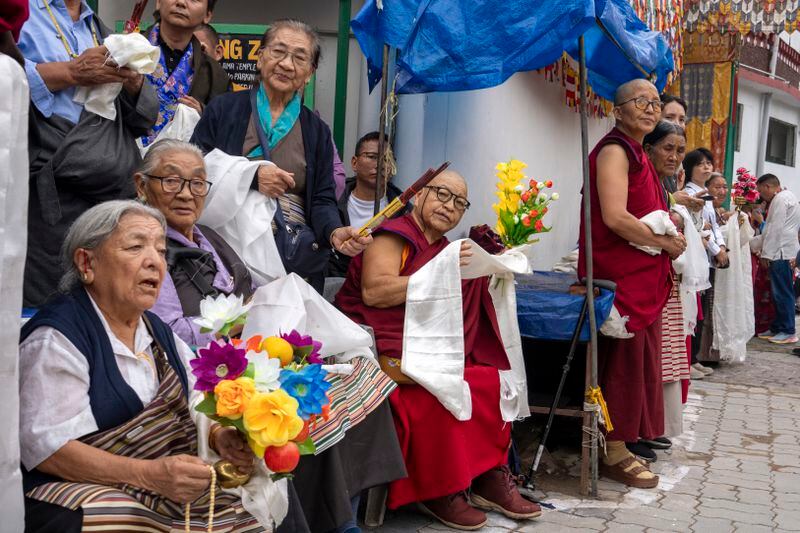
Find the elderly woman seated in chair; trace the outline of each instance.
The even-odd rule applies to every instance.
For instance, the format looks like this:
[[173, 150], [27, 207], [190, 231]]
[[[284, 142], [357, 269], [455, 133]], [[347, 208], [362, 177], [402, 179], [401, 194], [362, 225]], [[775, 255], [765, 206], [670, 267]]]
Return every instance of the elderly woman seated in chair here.
[[248, 268], [232, 248], [215, 232], [209, 228], [196, 224], [203, 211], [206, 196], [213, 184], [207, 178], [202, 152], [194, 145], [179, 140], [164, 140], [156, 142], [146, 154], [140, 171], [134, 174], [139, 200], [157, 209], [167, 218], [167, 267], [169, 276], [165, 278], [157, 301], [152, 311], [165, 321], [185, 343], [204, 347], [214, 336], [200, 332], [200, 327], [192, 321], [200, 314], [200, 302], [208, 295], [235, 294], [249, 299], [255, 289]]
[[[112, 201], [93, 207], [76, 220], [65, 239], [63, 257], [66, 272], [60, 286], [65, 293], [43, 307], [22, 329], [20, 351], [20, 435], [26, 510], [26, 531], [78, 532], [100, 527], [121, 530], [175, 531], [184, 529], [184, 504], [191, 503], [190, 516], [193, 526], [206, 525], [210, 496], [211, 468], [198, 457], [198, 430], [195, 424], [198, 414], [189, 408], [195, 376], [187, 369], [192, 352], [157, 316], [147, 311], [155, 302], [166, 273], [165, 221], [160, 212], [132, 201]], [[263, 530], [255, 518], [244, 510], [239, 496], [217, 493], [214, 530], [235, 531]], [[233, 428], [211, 428], [209, 446], [244, 471], [252, 471], [254, 457]]]

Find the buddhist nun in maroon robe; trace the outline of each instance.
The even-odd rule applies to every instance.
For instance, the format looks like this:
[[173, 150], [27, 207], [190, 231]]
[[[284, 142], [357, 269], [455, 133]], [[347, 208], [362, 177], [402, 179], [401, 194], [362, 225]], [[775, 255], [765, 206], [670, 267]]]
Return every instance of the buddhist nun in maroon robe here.
[[[626, 450], [624, 442], [636, 442], [640, 437], [650, 439], [663, 435], [664, 416], [661, 377], [661, 314], [671, 289], [670, 257], [677, 257], [685, 248], [684, 238], [656, 235], [638, 219], [653, 211], [667, 209], [664, 194], [656, 171], [644, 152], [642, 142], [645, 135], [654, 129], [660, 117], [661, 106], [657, 89], [647, 80], [633, 80], [618, 88], [614, 111], [617, 126], [599, 142], [590, 155], [590, 195], [592, 210], [591, 228], [594, 277], [617, 282], [615, 306], [623, 317], [628, 317], [627, 328], [634, 337], [627, 339], [600, 338], [598, 342], [598, 371], [599, 383], [608, 406], [613, 428], [607, 435], [607, 454], [601, 469], [606, 476], [633, 487], [650, 488], [657, 486], [658, 477], [651, 473]], [[584, 224], [581, 220], [579, 276], [585, 276]], [[631, 243], [662, 248], [662, 253], [654, 256], [634, 247]]]
[[[469, 205], [466, 199], [466, 184], [461, 176], [453, 172], [445, 172], [437, 177], [415, 197], [415, 208], [410, 214], [386, 222], [373, 233], [375, 240], [365, 253], [353, 259], [345, 283], [336, 298], [336, 305], [354, 321], [374, 328], [378, 353], [387, 361], [396, 365], [399, 386], [389, 398], [409, 477], [391, 483], [388, 502], [390, 508], [419, 501], [424, 510], [450, 527], [475, 530], [486, 522], [485, 510], [495, 510], [517, 519], [532, 518], [540, 514], [539, 506], [519, 496], [506, 464], [510, 440], [510, 426], [501, 416], [499, 371], [510, 368], [501, 337], [486, 278], [462, 281], [465, 368], [464, 377], [470, 388], [472, 400], [472, 417], [460, 422], [428, 391], [400, 374], [399, 363], [402, 353], [406, 289], [409, 277], [444, 249], [450, 243], [443, 235], [457, 225]], [[468, 262], [471, 254], [469, 245], [462, 245], [461, 262]], [[465, 491], [472, 487], [472, 494], [468, 498]]]

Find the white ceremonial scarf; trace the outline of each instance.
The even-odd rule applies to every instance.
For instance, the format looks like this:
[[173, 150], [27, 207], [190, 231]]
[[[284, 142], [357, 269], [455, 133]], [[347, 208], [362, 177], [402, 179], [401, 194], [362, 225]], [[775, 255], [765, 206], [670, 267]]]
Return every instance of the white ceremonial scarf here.
[[[435, 396], [458, 420], [469, 420], [473, 414], [469, 384], [464, 380], [465, 356], [461, 280], [493, 275], [489, 284], [502, 339], [511, 368], [500, 372], [500, 407], [503, 420], [510, 421], [529, 416], [526, 375], [516, 311], [516, 294], [512, 273], [531, 273], [529, 256], [531, 245], [521, 246], [498, 256], [490, 255], [472, 240], [462, 239], [453, 242], [409, 278], [406, 301], [401, 368], [402, 372]], [[459, 267], [460, 248], [463, 241], [471, 243], [473, 255], [468, 266]]]
[[710, 288], [709, 275], [709, 259], [702, 242], [702, 238], [695, 226], [692, 216], [686, 207], [681, 205], [676, 205], [671, 208], [682, 216], [684, 223], [684, 235], [687, 246], [683, 254], [673, 261], [673, 267], [677, 273], [681, 275], [679, 290], [679, 296], [682, 302], [684, 335], [694, 335], [698, 312], [697, 299], [697, 292]]
[[371, 347], [373, 343], [369, 334], [330, 303], [311, 286], [295, 273], [291, 273], [259, 288], [255, 291], [242, 338], [248, 338], [253, 335], [271, 336], [289, 332], [294, 329], [322, 343], [321, 357], [335, 356], [335, 362], [344, 363], [356, 357], [366, 357], [377, 365]]
[[[108, 50], [109, 58], [120, 67], [126, 67], [140, 74], [152, 74], [158, 65], [161, 52], [160, 48], [151, 44], [144, 35], [136, 33], [116, 34], [110, 35], [103, 40], [103, 44]], [[80, 86], [76, 88], [73, 100], [84, 105], [85, 109], [109, 120], [116, 120], [116, 109], [114, 102], [124, 86], [120, 81], [93, 86]]]
[[10, 57], [0, 53], [0, 94], [4, 95], [0, 100], [0, 148], [0, 343], [3, 347], [0, 357], [0, 401], [6, 413], [4, 420], [5, 429], [0, 436], [0, 495], [0, 505], [3, 509], [3, 529], [9, 531], [22, 531], [24, 527], [24, 512], [22, 482], [20, 469], [18, 348], [22, 299], [23, 271], [26, 253], [27, 233], [28, 177], [28, 123], [29, 91], [25, 70]]
[[206, 199], [204, 210], [198, 222], [219, 233], [247, 265], [257, 285], [263, 285], [286, 274], [284, 267], [276, 246], [271, 226], [277, 204], [275, 200], [257, 191], [251, 190], [251, 183], [259, 166], [273, 164], [266, 161], [249, 161], [246, 157], [231, 156], [217, 148], [204, 157], [208, 176], [212, 177], [213, 184]]
[[755, 335], [753, 290], [752, 283], [752, 267], [749, 243], [754, 236], [754, 232], [745, 213], [741, 213], [743, 220], [742, 226], [738, 225], [737, 214], [732, 215], [727, 224], [720, 228], [729, 247], [728, 251], [729, 269], [716, 269], [713, 314], [713, 348], [720, 350], [720, 360], [742, 363], [745, 359], [747, 350], [747, 342]]

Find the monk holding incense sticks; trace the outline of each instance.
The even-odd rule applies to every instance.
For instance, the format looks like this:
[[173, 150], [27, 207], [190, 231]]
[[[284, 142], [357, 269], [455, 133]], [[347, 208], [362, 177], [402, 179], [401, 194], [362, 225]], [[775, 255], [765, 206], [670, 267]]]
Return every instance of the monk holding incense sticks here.
[[[444, 170], [414, 196], [414, 208], [411, 213], [385, 222], [373, 232], [375, 242], [360, 255], [353, 258], [346, 280], [335, 302], [353, 321], [373, 327], [382, 368], [400, 384], [390, 397], [395, 424], [409, 476], [390, 484], [388, 506], [392, 508], [418, 501], [423, 510], [448, 526], [463, 530], [479, 530], [487, 521], [485, 510], [494, 510], [514, 519], [534, 518], [541, 513], [539, 506], [522, 498], [506, 464], [510, 440], [510, 424], [504, 421], [500, 408], [501, 372], [510, 369], [510, 364], [502, 340], [486, 277], [460, 282], [463, 305], [463, 331], [441, 331], [442, 338], [463, 336], [464, 380], [468, 386], [471, 411], [467, 416], [457, 417], [431, 392], [401, 372], [404, 327], [410, 276], [437, 257], [450, 243], [444, 235], [459, 223], [469, 205], [466, 183], [460, 174]], [[460, 264], [470, 264], [472, 249], [465, 241], [460, 248]]]

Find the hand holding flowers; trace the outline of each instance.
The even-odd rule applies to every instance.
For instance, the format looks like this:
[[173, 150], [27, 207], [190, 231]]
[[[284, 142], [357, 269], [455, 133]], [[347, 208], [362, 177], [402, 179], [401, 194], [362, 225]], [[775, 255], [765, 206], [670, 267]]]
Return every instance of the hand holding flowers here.
[[[296, 331], [287, 334], [263, 338], [257, 335], [248, 339], [220, 339], [197, 351], [199, 356], [190, 362], [192, 374], [196, 377], [195, 390], [203, 392], [205, 398], [194, 407], [223, 427], [215, 428], [210, 440], [218, 453], [242, 472], [250, 472], [253, 455], [264, 459], [267, 466], [278, 477], [286, 475], [294, 469], [301, 454], [314, 454], [315, 446], [308, 434], [309, 425], [317, 416], [325, 416], [330, 402], [326, 393], [331, 384], [325, 380], [327, 373], [321, 366], [320, 343]], [[201, 309], [213, 314], [197, 320], [219, 331], [246, 320], [241, 303], [209, 298], [201, 302]]]

